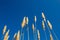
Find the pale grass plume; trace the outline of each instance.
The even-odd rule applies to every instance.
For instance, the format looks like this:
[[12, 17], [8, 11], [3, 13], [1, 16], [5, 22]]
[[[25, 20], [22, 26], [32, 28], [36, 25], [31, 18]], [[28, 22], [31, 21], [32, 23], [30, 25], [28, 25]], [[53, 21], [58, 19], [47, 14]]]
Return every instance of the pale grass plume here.
[[37, 30], [38, 36], [38, 40], [40, 40], [40, 34], [39, 30]]
[[45, 16], [43, 12], [42, 13], [42, 18], [46, 19], [45, 18]]
[[28, 20], [29, 21], [27, 16], [26, 19], [26, 24], [28, 24]]
[[20, 40], [20, 32], [19, 30], [17, 34], [15, 34], [15, 40]]
[[32, 29], [34, 32], [35, 27], [34, 29], [34, 24], [32, 24]]
[[42, 22], [42, 27], [45, 31], [45, 25], [43, 19]]
[[51, 30], [52, 30], [52, 25], [48, 19], [47, 21], [48, 25]]
[[4, 40], [8, 40], [9, 39], [9, 35], [5, 37]]
[[46, 19], [44, 13], [42, 11], [42, 17], [46, 23]]
[[24, 17], [21, 25], [22, 25], [22, 27], [23, 29], [26, 24], [26, 17]]
[[7, 40], [8, 40], [10, 36], [8, 34]]
[[38, 17], [34, 16], [34, 20], [36, 23], [37, 19], [37, 18]]
[[50, 40], [53, 40], [53, 37], [51, 33], [50, 36]]
[[10, 35], [8, 35], [10, 30], [8, 30], [5, 35], [4, 38], [4, 40], [8, 40], [9, 36]]
[[17, 40], [20, 40], [20, 31], [18, 31], [17, 36]]
[[3, 36], [5, 34], [7, 27], [7, 25], [5, 25], [3, 31]]
[[17, 34], [16, 32], [14, 35], [14, 38], [16, 38]]

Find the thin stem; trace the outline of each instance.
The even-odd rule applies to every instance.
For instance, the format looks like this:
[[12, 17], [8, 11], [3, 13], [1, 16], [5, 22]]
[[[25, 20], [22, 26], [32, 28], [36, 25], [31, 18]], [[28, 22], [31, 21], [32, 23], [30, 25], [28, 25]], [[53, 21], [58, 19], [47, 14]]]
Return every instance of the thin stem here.
[[[57, 40], [58, 40], [58, 38], [54, 31], [52, 30]], [[49, 31], [50, 34], [51, 32], [48, 27], [47, 23], [45, 22], [47, 27]]]
[[47, 40], [47, 36], [45, 31], [44, 29], [46, 40]]

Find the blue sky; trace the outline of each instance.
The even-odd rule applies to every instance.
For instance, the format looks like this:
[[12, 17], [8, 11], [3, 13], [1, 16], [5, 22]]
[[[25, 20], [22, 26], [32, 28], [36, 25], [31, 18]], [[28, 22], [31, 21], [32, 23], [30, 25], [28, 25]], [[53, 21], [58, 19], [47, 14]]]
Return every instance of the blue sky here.
[[[2, 34], [2, 30], [5, 24], [6, 26], [7, 24], [7, 29], [10, 29], [10, 34], [9, 32], [10, 37], [9, 40], [12, 40], [12, 38], [15, 32], [18, 32], [16, 31], [21, 30], [21, 23], [24, 16], [28, 16], [29, 18], [29, 24], [28, 25], [30, 29], [30, 40], [33, 40], [32, 31], [31, 27], [32, 28], [31, 26], [33, 22], [34, 24], [34, 17], [36, 14], [37, 18], [36, 28], [40, 30], [41, 36], [41, 40], [45, 40], [44, 33], [44, 32], [41, 26], [42, 16], [41, 18], [41, 14], [43, 11], [45, 15], [48, 20], [52, 23], [53, 27], [53, 29], [60, 40], [60, 35], [59, 37], [60, 33], [60, 0], [0, 0], [0, 39], [2, 37], [3, 40]], [[26, 34], [24, 39], [27, 40], [27, 35], [26, 37], [27, 33], [24, 34]], [[47, 35], [49, 35], [48, 32]], [[48, 37], [48, 39], [49, 39], [49, 38]]]

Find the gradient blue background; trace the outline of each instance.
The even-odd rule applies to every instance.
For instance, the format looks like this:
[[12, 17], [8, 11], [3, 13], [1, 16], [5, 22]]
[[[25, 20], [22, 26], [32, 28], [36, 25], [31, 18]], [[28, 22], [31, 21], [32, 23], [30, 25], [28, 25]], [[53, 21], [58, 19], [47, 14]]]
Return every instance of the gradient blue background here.
[[[21, 30], [21, 23], [24, 16], [28, 16], [29, 17], [29, 21], [30, 35], [30, 40], [33, 40], [32, 31], [31, 27], [32, 28], [31, 26], [33, 22], [34, 24], [34, 19], [33, 19], [36, 14], [37, 18], [36, 28], [40, 30], [41, 36], [41, 40], [45, 40], [44, 32], [41, 26], [42, 16], [41, 18], [41, 13], [44, 12], [44, 14], [45, 14], [47, 19], [50, 20], [51, 24], [52, 22], [53, 28], [53, 29], [60, 40], [60, 0], [0, 0], [0, 40], [3, 40], [2, 34], [2, 30], [5, 24], [6, 26], [7, 24], [7, 30], [10, 29], [10, 34], [9, 32], [10, 37], [9, 40], [12, 40], [14, 33], [18, 31], [19, 30]], [[24, 39], [27, 40], [27, 33], [24, 34], [26, 34]], [[48, 32], [47, 35], [49, 35]], [[49, 40], [49, 38], [47, 39]]]

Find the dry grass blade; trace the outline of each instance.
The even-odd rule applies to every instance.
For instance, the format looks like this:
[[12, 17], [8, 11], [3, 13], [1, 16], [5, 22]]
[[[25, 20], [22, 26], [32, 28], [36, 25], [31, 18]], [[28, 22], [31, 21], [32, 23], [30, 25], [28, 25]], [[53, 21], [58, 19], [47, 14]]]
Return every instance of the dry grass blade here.
[[4, 38], [4, 40], [8, 40], [9, 36], [8, 33], [9, 35], [9, 30], [8, 30], [5, 35]]
[[18, 31], [17, 38], [17, 40], [20, 40], [20, 31]]
[[53, 40], [52, 34], [50, 34], [50, 40]]
[[20, 40], [20, 31], [18, 31], [17, 35], [15, 34], [16, 35], [15, 38], [16, 40]]

